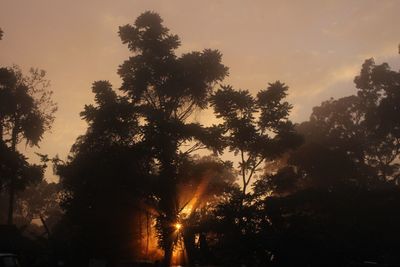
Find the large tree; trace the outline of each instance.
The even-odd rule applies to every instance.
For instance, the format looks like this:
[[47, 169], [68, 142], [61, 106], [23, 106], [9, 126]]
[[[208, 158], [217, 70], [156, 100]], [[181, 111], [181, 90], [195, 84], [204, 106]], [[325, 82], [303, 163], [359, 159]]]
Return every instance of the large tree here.
[[[45, 76], [45, 71], [36, 69], [31, 69], [28, 75], [23, 75], [21, 70], [17, 67], [11, 68], [0, 68], [0, 141], [7, 145], [14, 154], [17, 150], [17, 146], [21, 141], [25, 140], [26, 144], [32, 146], [37, 146], [41, 140], [44, 132], [50, 129], [54, 119], [54, 114], [57, 108], [55, 104], [52, 100], [52, 91], [49, 90], [49, 82]], [[9, 191], [9, 204], [8, 223], [13, 224], [13, 210], [18, 170], [14, 169], [10, 175], [8, 187]]]
[[[221, 54], [215, 50], [206, 49], [201, 52], [193, 52], [177, 55], [175, 51], [180, 47], [180, 41], [178, 36], [170, 33], [168, 29], [162, 24], [162, 20], [158, 14], [151, 12], [145, 12], [137, 18], [134, 24], [121, 27], [119, 32], [122, 42], [127, 45], [133, 55], [121, 65], [118, 71], [123, 81], [121, 90], [129, 96], [133, 104], [137, 107], [142, 124], [143, 140], [147, 147], [151, 148], [153, 156], [158, 164], [159, 189], [156, 193], [159, 200], [159, 207], [160, 215], [158, 219], [162, 225], [160, 242], [165, 252], [164, 264], [169, 266], [171, 258], [173, 246], [172, 230], [180, 208], [177, 200], [177, 170], [182, 156], [206, 145], [217, 145], [216, 139], [208, 138], [219, 129], [213, 128], [205, 128], [197, 123], [189, 123], [189, 118], [196, 109], [202, 109], [206, 107], [214, 84], [223, 79], [227, 74], [227, 69], [221, 62]], [[194, 145], [185, 151], [181, 150], [184, 143], [191, 141]]]

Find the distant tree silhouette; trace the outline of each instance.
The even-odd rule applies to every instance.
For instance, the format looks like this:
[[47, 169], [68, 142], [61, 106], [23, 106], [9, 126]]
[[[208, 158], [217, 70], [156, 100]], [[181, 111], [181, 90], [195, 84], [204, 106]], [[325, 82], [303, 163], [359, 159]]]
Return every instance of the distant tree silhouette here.
[[397, 163], [400, 153], [400, 134], [399, 130], [400, 122], [398, 118], [400, 94], [399, 85], [400, 73], [391, 70], [387, 64], [376, 65], [373, 60], [369, 59], [363, 64], [360, 74], [355, 79], [355, 83], [358, 90], [356, 96], [345, 97], [337, 100], [332, 99], [324, 102], [319, 107], [315, 107], [309, 122], [305, 122], [299, 127], [299, 131], [303, 132], [307, 139], [327, 146], [331, 150], [342, 150], [341, 154], [346, 153], [345, 157], [352, 161], [353, 166], [351, 169], [357, 170], [359, 175], [366, 179], [365, 183], [386, 182], [398, 183], [399, 167]]
[[[48, 240], [52, 234], [52, 230], [55, 226], [62, 216], [62, 211], [60, 207], [61, 187], [60, 183], [50, 183], [44, 180], [42, 181], [28, 186], [18, 194], [18, 198], [15, 207], [15, 220], [17, 224], [21, 226], [22, 229], [26, 229], [25, 232], [29, 232], [36, 237], [46, 237]], [[34, 220], [40, 220], [40, 228], [34, 223], [31, 222]]]
[[391, 70], [387, 62], [377, 66], [372, 58], [364, 63], [359, 76], [355, 77], [355, 83], [358, 90], [358, 96], [361, 101], [361, 108], [364, 112], [365, 118], [365, 125], [368, 141], [371, 145], [365, 147], [365, 162], [376, 170], [376, 174], [380, 180], [398, 183], [399, 175], [399, 165], [395, 163], [399, 159], [400, 151], [400, 120], [398, 115], [400, 114], [400, 87], [399, 83], [400, 77], [400, 72]]
[[[192, 52], [177, 56], [174, 51], [180, 46], [180, 41], [177, 35], [170, 34], [167, 28], [163, 26], [162, 20], [158, 14], [151, 12], [145, 12], [137, 18], [134, 24], [121, 27], [119, 33], [122, 41], [135, 54], [121, 65], [118, 72], [123, 80], [121, 90], [127, 94], [138, 109], [141, 118], [144, 123], [141, 127], [143, 135], [143, 141], [152, 151], [158, 165], [158, 171], [160, 189], [157, 193], [159, 200], [160, 215], [158, 219], [161, 224], [160, 243], [165, 252], [164, 266], [170, 264], [173, 246], [173, 242], [171, 234], [173, 225], [176, 221], [179, 209], [177, 201], [177, 170], [181, 156], [189, 154], [205, 146], [212, 146], [218, 150], [218, 138], [213, 137], [219, 131], [218, 127], [206, 128], [196, 123], [188, 123], [188, 119], [195, 110], [205, 108], [208, 102], [208, 98], [215, 83], [222, 80], [228, 73], [227, 68], [221, 64], [221, 55], [218, 51], [207, 49], [200, 52]], [[195, 144], [185, 151], [180, 151], [181, 145], [191, 140]]]
[[297, 128], [298, 132], [305, 136], [306, 143], [291, 155], [284, 169], [280, 170], [277, 175], [270, 175], [258, 183], [257, 188], [264, 192], [271, 192], [284, 194], [311, 187], [318, 188], [324, 187], [329, 189], [346, 184], [364, 188], [374, 188], [385, 183], [398, 184], [399, 170], [398, 162], [400, 145], [399, 140], [398, 100], [400, 92], [398, 82], [400, 76], [399, 72], [392, 71], [387, 64], [375, 65], [374, 60], [370, 59], [363, 64], [360, 74], [355, 79], [355, 83], [358, 90], [357, 95], [324, 101], [320, 106], [314, 107], [309, 121], [301, 123]]
[[368, 260], [389, 264], [398, 263], [400, 259], [397, 255], [395, 242], [400, 233], [397, 228], [400, 218], [396, 214], [400, 192], [398, 185], [399, 167], [398, 163], [399, 153], [398, 117], [399, 113], [398, 102], [400, 73], [391, 70], [387, 64], [377, 65], [370, 59], [365, 61], [355, 81], [358, 91], [356, 95], [326, 101], [314, 108], [310, 120], [299, 125], [296, 130], [305, 136], [305, 143], [289, 155], [284, 166], [275, 173], [267, 173], [254, 186], [255, 194], [259, 198], [258, 204], [260, 218], [269, 218], [259, 224], [263, 246], [275, 256], [276, 264], [281, 265], [306, 264], [314, 266], [327, 265], [335, 266]]
[[4, 33], [2, 29], [0, 27], [0, 40], [2, 40]]
[[[17, 144], [24, 140], [31, 146], [38, 145], [45, 131], [49, 130], [54, 119], [54, 114], [57, 108], [51, 98], [53, 92], [48, 89], [49, 85], [49, 81], [45, 79], [45, 71], [36, 69], [31, 69], [28, 75], [24, 76], [18, 67], [12, 68], [0, 68], [0, 140], [10, 148], [11, 152], [16, 153], [17, 149]], [[16, 185], [18, 179], [17, 174], [18, 170], [14, 169], [10, 177], [8, 188], [10, 196], [9, 201], [9, 206], [8, 223], [13, 224], [13, 208], [15, 195]]]
[[214, 108], [216, 116], [223, 119], [223, 123], [221, 127], [225, 132], [224, 136], [226, 144], [230, 151], [240, 156], [239, 167], [243, 185], [242, 190], [244, 197], [247, 192], [247, 188], [253, 177], [260, 168], [262, 163], [273, 160], [281, 155], [285, 152], [298, 146], [301, 142], [301, 137], [294, 131], [294, 126], [288, 118], [289, 113], [292, 107], [289, 103], [283, 100], [287, 94], [288, 86], [278, 81], [270, 84], [266, 90], [261, 90], [255, 99], [247, 90], [235, 90], [230, 86], [223, 86], [211, 97], [211, 104]]

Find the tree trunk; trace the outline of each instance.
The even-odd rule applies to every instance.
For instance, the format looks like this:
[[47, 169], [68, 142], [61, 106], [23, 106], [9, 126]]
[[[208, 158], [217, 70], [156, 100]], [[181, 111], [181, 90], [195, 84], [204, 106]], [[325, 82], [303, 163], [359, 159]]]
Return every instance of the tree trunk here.
[[[11, 178], [11, 179], [9, 191], [8, 216], [7, 224], [9, 225], [13, 225], [13, 217], [14, 203], [15, 189], [14, 180], [15, 180], [12, 176]], [[13, 176], [15, 175], [11, 175]]]
[[45, 229], [46, 233], [48, 237], [49, 240], [51, 235], [50, 230], [43, 216], [41, 215], [39, 216], [43, 226]]
[[170, 267], [172, 262], [173, 245], [173, 241], [172, 238], [169, 238], [168, 243], [164, 245], [164, 252], [163, 267]]
[[[15, 203], [15, 183], [17, 171], [15, 168], [12, 172], [10, 179], [9, 198], [8, 220], [7, 221], [8, 225], [13, 225], [14, 201]], [[16, 147], [18, 135], [18, 130], [17, 130], [19, 126], [16, 122], [12, 131], [12, 136], [11, 151], [15, 153], [16, 151]], [[15, 167], [18, 168], [18, 166]]]
[[174, 185], [171, 184], [164, 189], [167, 193], [166, 197], [164, 200], [165, 209], [164, 210], [166, 216], [163, 221], [162, 227], [163, 244], [164, 254], [163, 267], [167, 267], [171, 266], [172, 255], [173, 251], [174, 235], [174, 225], [176, 222], [177, 218], [175, 202], [175, 195]]
[[0, 140], [2, 143], [3, 139], [3, 118], [0, 118]]
[[163, 241], [164, 245], [163, 247], [164, 251], [164, 255], [163, 266], [168, 267], [171, 265], [172, 256], [174, 239], [174, 226], [177, 221], [177, 199], [176, 180], [176, 172], [175, 167], [171, 161], [167, 162], [163, 162], [166, 164], [162, 173], [162, 178], [164, 183], [162, 195], [161, 204], [162, 210], [165, 215], [164, 221], [162, 225], [163, 227], [162, 231], [164, 240]]
[[149, 213], [150, 212], [146, 211], [146, 239], [147, 237], [146, 244], [146, 259], [148, 256], [149, 246], [150, 230], [149, 217]]
[[175, 230], [174, 226], [177, 221], [178, 213], [177, 188], [177, 156], [178, 146], [176, 141], [168, 131], [164, 131], [164, 126], [160, 126], [162, 133], [160, 137], [160, 141], [161, 147], [159, 147], [161, 153], [159, 159], [161, 164], [160, 177], [160, 182], [162, 186], [160, 189], [160, 209], [163, 214], [161, 216], [162, 226], [161, 232], [163, 240], [162, 239], [164, 253], [163, 266], [167, 267], [171, 266], [172, 255], [173, 251], [174, 237]]

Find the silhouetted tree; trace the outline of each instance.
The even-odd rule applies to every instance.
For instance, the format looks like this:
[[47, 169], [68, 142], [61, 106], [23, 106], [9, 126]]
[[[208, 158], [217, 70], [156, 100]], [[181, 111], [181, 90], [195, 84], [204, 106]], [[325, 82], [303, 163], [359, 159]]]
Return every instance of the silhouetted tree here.
[[364, 161], [376, 170], [376, 174], [380, 180], [398, 182], [399, 172], [399, 166], [396, 162], [400, 154], [400, 119], [398, 118], [400, 113], [400, 87], [399, 83], [400, 77], [400, 72], [391, 70], [387, 62], [377, 66], [372, 58], [365, 61], [361, 70], [360, 75], [355, 78], [355, 83], [358, 90], [358, 94], [361, 104], [360, 108], [363, 112], [364, 118], [362, 125], [365, 128], [367, 141], [364, 147]]
[[315, 107], [309, 121], [302, 124], [299, 129], [310, 142], [322, 144], [332, 151], [339, 151], [352, 162], [354, 170], [365, 179], [364, 183], [372, 183], [389, 181], [397, 183], [399, 175], [399, 167], [397, 163], [400, 153], [399, 133], [400, 122], [398, 118], [400, 94], [399, 85], [400, 73], [391, 70], [387, 64], [375, 65], [374, 60], [368, 59], [363, 65], [359, 76], [355, 77], [355, 83], [358, 90], [356, 96], [345, 97], [337, 100], [333, 99], [323, 102], [320, 107]]
[[[17, 146], [23, 139], [31, 146], [38, 145], [45, 131], [49, 130], [54, 119], [54, 114], [57, 108], [51, 98], [53, 92], [48, 89], [49, 85], [49, 81], [45, 79], [45, 71], [36, 69], [31, 69], [28, 76], [24, 76], [18, 67], [12, 68], [0, 68], [0, 140], [8, 146], [14, 154], [17, 150]], [[9, 206], [8, 223], [13, 224], [13, 209], [17, 179], [16, 174], [18, 170], [14, 169], [10, 176], [10, 179], [8, 187], [9, 191]]]
[[[27, 232], [35, 237], [42, 237], [51, 238], [52, 230], [56, 224], [62, 217], [62, 211], [60, 206], [61, 188], [60, 183], [51, 183], [44, 181], [28, 186], [18, 194], [18, 198], [15, 206], [15, 220], [17, 224], [23, 226], [20, 228], [28, 228], [24, 231]], [[34, 220], [39, 220], [41, 224], [32, 223]]]
[[141, 200], [152, 196], [147, 188], [151, 185], [152, 167], [152, 159], [148, 157], [149, 153], [144, 146], [138, 143], [141, 134], [138, 119], [136, 107], [129, 102], [127, 97], [119, 96], [113, 91], [109, 82], [105, 81], [98, 81], [93, 84], [92, 89], [95, 95], [95, 105], [87, 105], [81, 115], [88, 122], [88, 128], [85, 134], [79, 137], [73, 146], [67, 162], [58, 162], [57, 170], [64, 192], [62, 199], [62, 206], [65, 211], [65, 215], [56, 230], [56, 234], [60, 239], [66, 241], [62, 245], [68, 252], [68, 257], [77, 264], [84, 264], [90, 257], [104, 259], [112, 261], [131, 258], [138, 255], [140, 251], [140, 239], [137, 220], [138, 212], [141, 212]]
[[26, 157], [21, 154], [17, 151], [12, 151], [4, 142], [0, 140], [0, 159], [1, 157], [0, 166], [0, 199], [1, 204], [0, 215], [0, 220], [7, 221], [8, 215], [9, 201], [6, 197], [6, 190], [9, 189], [11, 182], [14, 182], [15, 190], [20, 192], [24, 190], [28, 187], [38, 183], [42, 180], [44, 171], [44, 166], [35, 164], [29, 164]]
[[283, 154], [285, 152], [298, 146], [301, 142], [301, 137], [294, 131], [294, 126], [288, 118], [289, 113], [292, 107], [289, 103], [283, 100], [287, 94], [288, 86], [278, 81], [270, 84], [266, 90], [261, 90], [255, 99], [247, 90], [235, 90], [230, 86], [223, 86], [211, 97], [211, 104], [214, 108], [216, 116], [223, 119], [222, 127], [225, 133], [226, 144], [231, 152], [240, 156], [239, 167], [243, 185], [242, 192], [245, 197], [247, 188], [262, 163], [266, 161], [271, 161]]
[[[177, 35], [170, 34], [167, 28], [163, 26], [162, 20], [158, 14], [151, 12], [145, 12], [137, 18], [134, 24], [121, 27], [119, 33], [122, 41], [134, 55], [124, 62], [120, 67], [118, 72], [123, 80], [121, 90], [127, 94], [138, 109], [143, 123], [141, 127], [143, 135], [143, 141], [152, 151], [158, 165], [160, 190], [158, 191], [160, 215], [158, 219], [162, 225], [160, 243], [165, 252], [164, 264], [169, 266], [173, 249], [171, 233], [178, 214], [177, 191], [177, 170], [181, 154], [188, 154], [207, 145], [217, 145], [218, 138], [208, 138], [219, 130], [216, 128], [205, 128], [196, 123], [188, 123], [188, 119], [195, 110], [205, 108], [208, 102], [208, 98], [215, 83], [222, 80], [227, 74], [227, 68], [221, 64], [221, 55], [218, 51], [207, 49], [201, 52], [192, 52], [177, 56], [174, 51], [180, 46], [180, 41]], [[180, 151], [181, 145], [189, 141], [195, 142], [193, 146], [184, 152]]]
[[262, 196], [257, 203], [261, 217], [269, 218], [260, 224], [263, 246], [275, 256], [276, 263], [281, 265], [306, 264], [316, 266], [329, 264], [335, 266], [367, 260], [371, 260], [385, 263], [395, 263], [400, 260], [397, 255], [395, 241], [400, 234], [397, 228], [400, 218], [396, 214], [400, 192], [398, 186], [398, 165], [399, 149], [398, 123], [399, 111], [398, 107], [399, 81], [400, 77], [399, 72], [392, 71], [387, 64], [376, 65], [372, 59], [366, 61], [362, 67], [360, 75], [355, 78], [355, 83], [358, 90], [357, 95], [342, 98], [337, 100], [331, 99], [314, 108], [310, 120], [299, 125], [297, 131], [305, 135], [305, 144], [291, 154], [286, 161], [286, 165], [275, 173], [268, 173], [256, 183], [254, 188], [256, 196]]

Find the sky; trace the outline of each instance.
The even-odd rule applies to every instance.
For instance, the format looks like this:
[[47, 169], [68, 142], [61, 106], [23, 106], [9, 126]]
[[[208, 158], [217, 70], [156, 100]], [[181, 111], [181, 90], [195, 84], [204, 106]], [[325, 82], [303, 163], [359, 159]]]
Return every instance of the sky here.
[[[46, 70], [59, 109], [52, 130], [44, 136], [39, 148], [21, 147], [22, 152], [28, 155], [38, 152], [65, 159], [76, 138], [86, 130], [86, 124], [78, 117], [85, 104], [94, 103], [90, 85], [97, 80], [109, 80], [117, 90], [121, 82], [116, 72], [120, 64], [131, 55], [128, 50], [121, 42], [118, 36], [118, 27], [127, 24], [132, 24], [142, 12], [149, 10], [159, 13], [172, 33], [179, 35], [182, 42], [177, 54], [207, 48], [219, 49], [223, 55], [223, 63], [229, 67], [229, 77], [224, 80], [224, 84], [229, 84], [238, 89], [247, 89], [254, 93], [267, 87], [268, 83], [279, 80], [290, 86], [288, 100], [294, 106], [290, 118], [295, 122], [301, 122], [308, 119], [313, 107], [332, 97], [337, 98], [356, 93], [353, 81], [365, 59], [373, 57], [377, 63], [388, 62], [395, 70], [400, 67], [398, 49], [400, 41], [400, 1], [378, 0], [316, 1], [218, 0], [114, 0], [0, 0], [0, 26], [5, 33], [0, 44], [0, 66], [18, 65], [26, 72], [31, 66]], [[196, 119], [205, 123], [213, 120], [211, 110], [196, 115]], [[47, 173], [48, 180], [55, 178]]]

